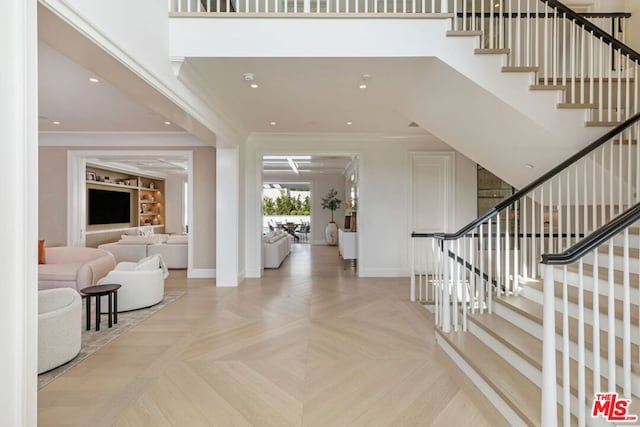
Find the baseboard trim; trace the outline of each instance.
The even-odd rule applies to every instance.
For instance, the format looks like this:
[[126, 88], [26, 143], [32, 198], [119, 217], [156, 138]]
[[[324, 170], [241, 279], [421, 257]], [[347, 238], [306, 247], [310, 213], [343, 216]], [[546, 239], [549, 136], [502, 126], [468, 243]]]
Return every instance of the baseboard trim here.
[[215, 278], [216, 276], [216, 269], [208, 269], [196, 268], [192, 268], [187, 271], [187, 277], [190, 278]]
[[436, 331], [436, 341], [444, 351], [481, 392], [485, 397], [497, 410], [504, 418], [510, 422], [512, 426], [526, 426], [526, 423], [509, 406], [473, 368], [458, 354], [456, 350], [452, 347]]

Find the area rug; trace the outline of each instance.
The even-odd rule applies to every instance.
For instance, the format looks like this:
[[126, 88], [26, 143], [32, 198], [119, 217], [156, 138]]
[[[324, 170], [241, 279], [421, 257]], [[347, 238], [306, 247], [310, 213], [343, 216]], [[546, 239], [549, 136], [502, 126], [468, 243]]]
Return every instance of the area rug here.
[[167, 291], [162, 302], [150, 308], [126, 312], [118, 313], [118, 323], [114, 324], [112, 328], [107, 328], [106, 315], [103, 316], [103, 320], [99, 331], [95, 331], [94, 307], [92, 310], [92, 328], [89, 332], [85, 328], [85, 310], [83, 305], [82, 314], [82, 343], [80, 353], [73, 359], [67, 363], [59, 367], [38, 376], [38, 388], [41, 389], [52, 381], [72, 368], [110, 342], [124, 333], [128, 330], [175, 301], [185, 294], [181, 291]]

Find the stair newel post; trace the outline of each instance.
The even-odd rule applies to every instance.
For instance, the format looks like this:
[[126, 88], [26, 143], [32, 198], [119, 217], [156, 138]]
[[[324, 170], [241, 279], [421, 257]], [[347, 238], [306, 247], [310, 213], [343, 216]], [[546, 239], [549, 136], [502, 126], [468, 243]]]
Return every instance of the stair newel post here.
[[410, 292], [410, 300], [411, 302], [415, 302], [415, 272], [415, 238], [411, 237], [411, 263]]
[[478, 253], [479, 257], [479, 287], [480, 285], [479, 294], [479, 310], [480, 314], [484, 314], [485, 296], [486, 295], [485, 288], [486, 288], [484, 276], [484, 262], [485, 258], [484, 249], [484, 243], [483, 226], [484, 225], [480, 224], [479, 229], [479, 249]]
[[449, 290], [450, 286], [451, 272], [450, 273], [451, 264], [449, 261], [449, 245], [443, 240], [443, 272], [442, 297], [441, 305], [442, 307], [442, 314], [441, 323], [443, 332], [447, 333], [451, 331], [450, 299], [450, 295]]
[[553, 265], [544, 265], [543, 330], [542, 390], [541, 415], [542, 427], [557, 427], [557, 402], [556, 379], [556, 343], [555, 320], [555, 299], [553, 269]]
[[453, 318], [454, 331], [457, 332], [459, 325], [459, 307], [458, 307], [460, 300], [459, 293], [459, 289], [461, 278], [460, 264], [459, 257], [460, 250], [459, 239], [456, 239], [455, 244], [455, 251], [453, 260], [452, 275], [453, 275], [452, 282], [453, 310], [452, 314]]

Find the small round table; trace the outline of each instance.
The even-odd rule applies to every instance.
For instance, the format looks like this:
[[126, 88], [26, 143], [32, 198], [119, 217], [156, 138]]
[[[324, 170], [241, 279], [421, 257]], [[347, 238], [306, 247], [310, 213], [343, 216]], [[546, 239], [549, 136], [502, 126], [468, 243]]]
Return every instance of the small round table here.
[[81, 294], [86, 297], [86, 330], [90, 330], [91, 316], [91, 297], [95, 297], [95, 315], [96, 331], [100, 331], [101, 309], [101, 296], [108, 296], [108, 326], [110, 329], [115, 322], [117, 325], [117, 291], [121, 288], [121, 284], [104, 284], [85, 288], [80, 291]]

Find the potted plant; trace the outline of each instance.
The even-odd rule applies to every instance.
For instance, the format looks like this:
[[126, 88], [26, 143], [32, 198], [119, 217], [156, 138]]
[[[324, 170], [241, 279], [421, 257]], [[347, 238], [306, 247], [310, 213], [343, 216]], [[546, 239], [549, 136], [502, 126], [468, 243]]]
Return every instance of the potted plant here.
[[329, 209], [331, 212], [331, 221], [327, 225], [325, 231], [325, 235], [328, 245], [336, 245], [338, 238], [338, 231], [337, 226], [334, 220], [334, 211], [340, 207], [341, 200], [337, 198], [338, 193], [335, 189], [331, 189], [328, 193], [327, 196], [321, 199], [321, 205], [323, 209]]

